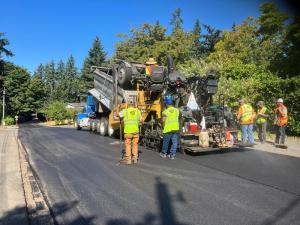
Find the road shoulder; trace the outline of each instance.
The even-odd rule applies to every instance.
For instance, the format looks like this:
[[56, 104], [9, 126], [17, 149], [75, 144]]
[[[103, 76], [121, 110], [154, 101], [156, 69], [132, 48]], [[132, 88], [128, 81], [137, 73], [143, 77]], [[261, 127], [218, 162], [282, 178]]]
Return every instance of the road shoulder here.
[[300, 142], [297, 140], [290, 140], [286, 143], [288, 147], [287, 149], [280, 148], [275, 146], [271, 140], [268, 140], [266, 143], [262, 144], [259, 143], [252, 148], [255, 150], [267, 152], [284, 155], [300, 158]]
[[24, 193], [22, 180], [20, 168], [20, 160], [17, 139], [16, 141], [17, 129], [15, 128], [6, 129], [4, 128], [0, 128], [1, 155], [0, 162], [1, 171], [0, 178], [0, 197], [1, 201], [0, 208], [0, 224], [22, 224], [27, 225], [29, 221], [28, 222], [26, 203]]

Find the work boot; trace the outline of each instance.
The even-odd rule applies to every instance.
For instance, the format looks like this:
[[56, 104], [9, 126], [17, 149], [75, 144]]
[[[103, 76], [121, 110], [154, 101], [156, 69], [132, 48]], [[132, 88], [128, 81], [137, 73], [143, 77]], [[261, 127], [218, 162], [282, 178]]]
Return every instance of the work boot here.
[[166, 158], [166, 154], [161, 152], [160, 155], [161, 156], [159, 157]]
[[138, 159], [133, 159], [132, 162], [133, 164], [137, 164], [138, 163]]
[[128, 165], [132, 164], [131, 160], [120, 159], [122, 160], [118, 161], [121, 163], [119, 164]]
[[168, 155], [168, 158], [172, 160], [176, 159], [175, 158], [175, 156], [173, 155]]

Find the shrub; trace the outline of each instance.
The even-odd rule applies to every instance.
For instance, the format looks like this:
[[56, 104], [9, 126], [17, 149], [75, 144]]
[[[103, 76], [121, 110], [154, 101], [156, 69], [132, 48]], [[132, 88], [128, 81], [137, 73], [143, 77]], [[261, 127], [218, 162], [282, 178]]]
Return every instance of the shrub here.
[[50, 120], [61, 121], [65, 119], [66, 119], [67, 115], [67, 109], [65, 107], [65, 103], [60, 101], [53, 101], [55, 102], [51, 102], [48, 106], [45, 107], [44, 112], [47, 118], [47, 120]]
[[7, 125], [14, 125], [15, 123], [14, 118], [10, 116], [6, 116], [4, 120], [6, 126]]
[[76, 114], [79, 110], [73, 109], [67, 109], [66, 114], [66, 119], [68, 119], [73, 120]]

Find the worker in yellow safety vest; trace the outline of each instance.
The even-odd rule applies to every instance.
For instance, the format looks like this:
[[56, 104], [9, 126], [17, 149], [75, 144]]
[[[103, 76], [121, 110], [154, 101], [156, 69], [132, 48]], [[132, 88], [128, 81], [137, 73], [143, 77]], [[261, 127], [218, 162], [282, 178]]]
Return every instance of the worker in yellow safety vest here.
[[154, 58], [149, 58], [147, 62], [145, 63], [146, 67], [145, 71], [146, 73], [146, 75], [150, 76], [152, 73], [153, 67], [159, 66], [157, 64], [157, 63]]
[[251, 105], [250, 104], [246, 104], [244, 99], [240, 99], [239, 102], [240, 107], [237, 113], [237, 118], [241, 126], [242, 134], [242, 143], [246, 145], [248, 140], [250, 145], [254, 145], [253, 125], [253, 121], [255, 117], [255, 113]]
[[264, 106], [264, 102], [262, 101], [258, 101], [257, 106], [258, 107], [257, 110], [256, 123], [258, 130], [258, 137], [260, 141], [262, 144], [265, 143], [266, 139], [266, 135], [267, 121], [268, 116], [267, 112], [267, 108]]
[[276, 109], [274, 110], [275, 114], [275, 121], [274, 121], [276, 137], [275, 138], [275, 144], [280, 144], [285, 145], [285, 133], [287, 122], [288, 124], [287, 108], [283, 103], [283, 99], [281, 98], [280, 97], [277, 101], [276, 105]]
[[[173, 104], [172, 97], [168, 95], [168, 96], [165, 97], [165, 103], [167, 107], [163, 112], [162, 114], [163, 118], [163, 143], [162, 150], [160, 154], [161, 158], [166, 158], [167, 156], [171, 159], [175, 159], [177, 148], [178, 139], [179, 133], [179, 119], [180, 113], [178, 109], [174, 107], [173, 108]], [[166, 154], [168, 153], [169, 142], [172, 141], [171, 149], [170, 150], [170, 154]]]
[[128, 108], [122, 110], [119, 115], [122, 120], [123, 120], [124, 128], [125, 150], [125, 158], [120, 161], [120, 163], [125, 164], [130, 164], [134, 163], [134, 164], [138, 162], [138, 153], [139, 131], [139, 124], [141, 121], [141, 111], [137, 108], [135, 107], [134, 103], [131, 99], [128, 103]]

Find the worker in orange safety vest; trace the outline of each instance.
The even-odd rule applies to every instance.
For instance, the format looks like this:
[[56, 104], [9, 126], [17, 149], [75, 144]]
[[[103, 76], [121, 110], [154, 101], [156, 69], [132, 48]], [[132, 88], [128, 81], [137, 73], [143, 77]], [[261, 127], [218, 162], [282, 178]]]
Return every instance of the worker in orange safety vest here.
[[276, 103], [276, 107], [274, 111], [275, 115], [275, 121], [274, 121], [276, 137], [275, 138], [275, 144], [280, 144], [285, 145], [285, 134], [287, 123], [288, 123], [287, 108], [283, 103], [283, 99], [281, 98], [279, 98]]
[[152, 73], [153, 67], [159, 66], [158, 65], [154, 58], [149, 58], [147, 62], [145, 63], [146, 67], [145, 72], [146, 70], [146, 75], [150, 76]]

